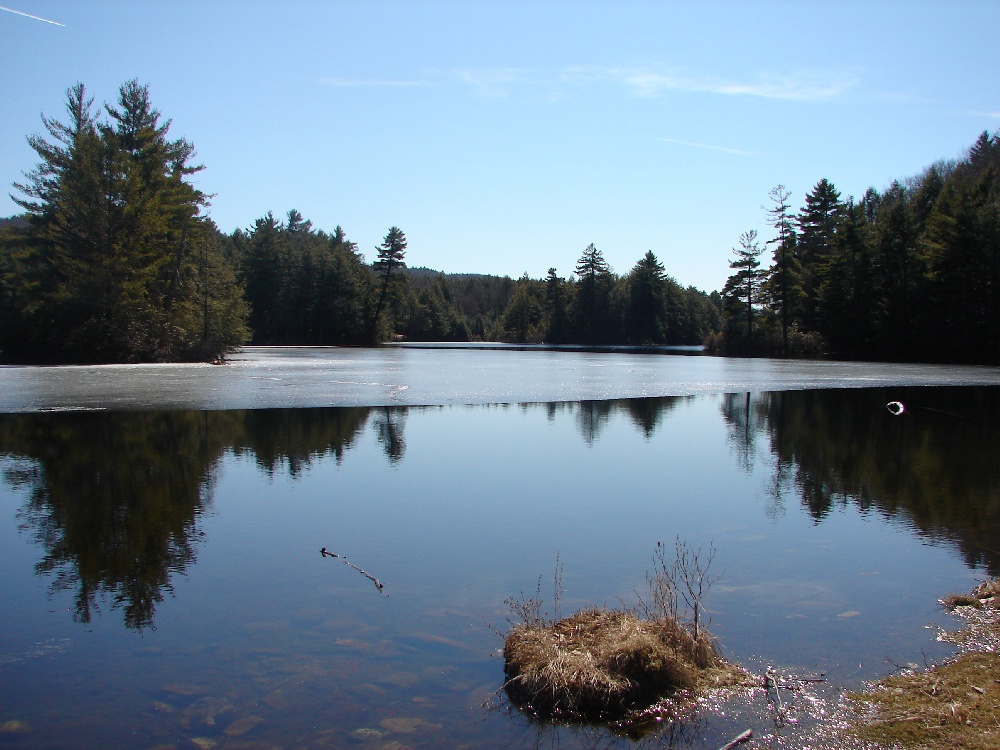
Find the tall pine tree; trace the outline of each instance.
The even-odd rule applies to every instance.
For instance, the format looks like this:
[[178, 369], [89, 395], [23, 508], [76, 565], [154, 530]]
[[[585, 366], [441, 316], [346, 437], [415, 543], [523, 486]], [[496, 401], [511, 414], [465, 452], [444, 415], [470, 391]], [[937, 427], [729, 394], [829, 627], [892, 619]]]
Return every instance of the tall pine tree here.
[[[231, 279], [226, 257], [216, 255], [215, 228], [201, 212], [208, 202], [189, 180], [201, 167], [193, 164], [194, 148], [187, 140], [168, 138], [170, 121], [163, 122], [151, 104], [148, 88], [133, 80], [121, 86], [116, 104], [105, 106], [106, 120], [97, 118], [82, 83], [67, 91], [68, 123], [42, 117], [48, 136], [31, 136], [29, 142], [41, 161], [16, 188], [26, 197], [14, 199], [27, 213], [31, 223], [22, 260], [28, 283], [18, 304], [22, 336], [0, 342], [5, 356], [38, 361], [91, 362], [124, 362], [195, 359], [223, 355], [246, 340], [245, 309], [239, 302], [241, 291], [235, 284], [222, 285], [207, 274], [218, 272]], [[207, 326], [204, 319], [206, 309], [236, 318]], [[219, 302], [206, 307], [206, 294]]]

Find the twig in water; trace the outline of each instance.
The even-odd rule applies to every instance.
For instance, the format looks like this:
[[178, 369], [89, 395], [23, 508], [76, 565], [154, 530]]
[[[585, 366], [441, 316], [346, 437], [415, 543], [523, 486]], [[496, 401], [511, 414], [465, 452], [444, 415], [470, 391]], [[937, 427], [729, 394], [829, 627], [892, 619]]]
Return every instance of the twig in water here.
[[769, 666], [765, 674], [765, 680], [764, 685], [770, 703], [770, 697], [769, 688], [773, 684], [776, 705], [775, 718], [776, 725], [780, 727], [790, 724], [797, 724], [796, 720], [789, 717], [781, 700], [780, 695], [780, 691], [782, 687], [777, 680], [778, 674]]
[[752, 730], [748, 729], [743, 732], [732, 740], [721, 747], [719, 750], [732, 750], [739, 745], [748, 741], [752, 738]]
[[376, 578], [361, 568], [348, 561], [345, 557], [329, 551], [324, 547], [320, 550], [323, 557], [331, 557], [340, 559], [344, 564], [360, 573], [373, 582], [380, 593], [383, 593], [384, 584]]

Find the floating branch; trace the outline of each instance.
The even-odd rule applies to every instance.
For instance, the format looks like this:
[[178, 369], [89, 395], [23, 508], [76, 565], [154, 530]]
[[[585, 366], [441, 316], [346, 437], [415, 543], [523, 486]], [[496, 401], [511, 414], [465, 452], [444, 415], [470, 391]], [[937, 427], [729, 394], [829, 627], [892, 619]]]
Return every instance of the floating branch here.
[[891, 401], [886, 404], [887, 409], [893, 416], [898, 416], [903, 415], [908, 409], [919, 409], [938, 413], [962, 419], [968, 419], [968, 417], [948, 411], [924, 406], [915, 406], [906, 407], [901, 401]]
[[385, 585], [376, 578], [361, 568], [348, 561], [345, 557], [329, 551], [324, 546], [321, 550], [321, 555], [324, 557], [331, 557], [340, 559], [344, 564], [358, 572], [373, 582], [380, 593], [383, 593], [384, 586]]
[[749, 741], [752, 737], [752, 730], [747, 729], [732, 740], [721, 747], [720, 750], [733, 750], [739, 745]]

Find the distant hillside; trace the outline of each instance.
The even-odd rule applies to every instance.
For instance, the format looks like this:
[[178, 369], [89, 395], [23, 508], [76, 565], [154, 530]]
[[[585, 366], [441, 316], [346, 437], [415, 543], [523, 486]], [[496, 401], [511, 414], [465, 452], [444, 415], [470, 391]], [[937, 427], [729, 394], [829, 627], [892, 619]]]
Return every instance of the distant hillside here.
[[29, 224], [28, 220], [22, 216], [12, 216], [14, 217], [0, 218], [0, 229], [10, 226], [18, 228], [26, 228]]
[[442, 275], [451, 281], [475, 279], [504, 279], [510, 277], [497, 277], [489, 274], [469, 273], [449, 273], [436, 270], [420, 266], [422, 267], [405, 267], [405, 272], [414, 279], [431, 278], [435, 278]]

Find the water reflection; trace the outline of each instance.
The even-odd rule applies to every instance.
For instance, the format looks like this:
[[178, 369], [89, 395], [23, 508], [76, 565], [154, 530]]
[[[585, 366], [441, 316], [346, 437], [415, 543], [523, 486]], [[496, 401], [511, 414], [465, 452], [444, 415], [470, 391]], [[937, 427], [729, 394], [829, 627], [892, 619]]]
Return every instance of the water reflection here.
[[[573, 414], [577, 428], [585, 443], [589, 445], [597, 441], [614, 416], [624, 413], [645, 438], [650, 439], [666, 417], [681, 403], [698, 397], [692, 396], [680, 397], [640, 398], [609, 400], [589, 400], [574, 402], [553, 402], [544, 404], [548, 419], [552, 422], [557, 414], [568, 413]], [[540, 404], [522, 404], [524, 410], [538, 408]]]
[[331, 457], [340, 465], [345, 454], [359, 438], [369, 417], [369, 408], [344, 407], [333, 409], [269, 409], [227, 412], [206, 412], [206, 419], [213, 419], [218, 415], [235, 415], [236, 431], [227, 437], [231, 449], [238, 453], [252, 456], [258, 465], [271, 478], [287, 466], [288, 475], [295, 478], [315, 463]]
[[89, 624], [102, 599], [120, 611], [126, 627], [139, 630], [155, 627], [155, 608], [171, 590], [171, 577], [184, 572], [195, 561], [199, 518], [211, 505], [214, 476], [225, 453], [251, 454], [260, 469], [271, 477], [284, 467], [293, 479], [313, 462], [332, 456], [339, 462], [365, 426], [369, 409], [341, 409], [196, 412], [85, 412], [0, 416], [0, 453], [29, 457], [31, 464], [16, 463], [3, 474], [7, 485], [27, 490], [28, 500], [18, 514], [19, 524], [45, 552], [35, 572], [51, 577], [50, 592], [74, 591], [74, 620]]
[[8, 483], [28, 489], [28, 500], [18, 515], [22, 530], [29, 532], [45, 552], [35, 571], [52, 577], [51, 591], [74, 591], [74, 619], [88, 624], [102, 596], [122, 611], [126, 627], [141, 629], [153, 626], [156, 606], [171, 589], [170, 578], [193, 564], [198, 537], [197, 519], [211, 503], [213, 468], [226, 443], [225, 433], [233, 415], [186, 413], [84, 413], [8, 416], [0, 421], [0, 451], [34, 458], [34, 468], [4, 477]]
[[[28, 497], [18, 515], [21, 527], [43, 551], [35, 572], [50, 578], [51, 592], [74, 591], [74, 618], [88, 623], [103, 601], [121, 612], [126, 627], [140, 630], [154, 626], [156, 607], [171, 590], [171, 579], [194, 564], [201, 535], [199, 519], [212, 505], [214, 478], [226, 454], [249, 457], [268, 478], [284, 474], [297, 481], [311, 465], [331, 460], [340, 465], [368, 431], [393, 467], [407, 459], [406, 422], [421, 408], [353, 408], [148, 412], [82, 412], [0, 415], [0, 454], [29, 460], [7, 462], [4, 483], [25, 490]], [[771, 468], [769, 515], [781, 515], [787, 497], [796, 497], [818, 525], [837, 507], [851, 503], [865, 511], [903, 519], [929, 540], [957, 545], [967, 563], [1000, 574], [1000, 471], [999, 388], [914, 389], [910, 388], [735, 394], [721, 397], [720, 405], [737, 463], [747, 471], [764, 458]], [[709, 396], [525, 405], [523, 411], [543, 411], [551, 422], [571, 418], [583, 442], [592, 445], [615, 420], [622, 419], [649, 440], [688, 400]], [[906, 403], [906, 413], [895, 417], [884, 408], [889, 399]]]
[[[993, 575], [1000, 574], [1000, 470], [996, 457], [1000, 454], [1000, 388], [962, 388], [946, 389], [898, 388], [856, 391], [823, 390], [733, 395], [724, 398], [721, 410], [729, 426], [729, 436], [743, 466], [751, 466], [763, 440], [772, 462], [772, 486], [775, 503], [786, 493], [793, 493], [818, 524], [837, 507], [852, 503], [864, 511], [877, 511], [887, 518], [902, 518], [929, 540], [950, 542], [958, 547], [969, 567], [984, 567]], [[906, 404], [904, 413], [895, 416], [884, 406], [892, 399]]]
[[375, 410], [374, 425], [378, 440], [391, 464], [398, 463], [403, 457], [406, 445], [404, 435], [405, 422], [408, 411], [407, 407], [392, 408], [388, 407], [383, 407]]

